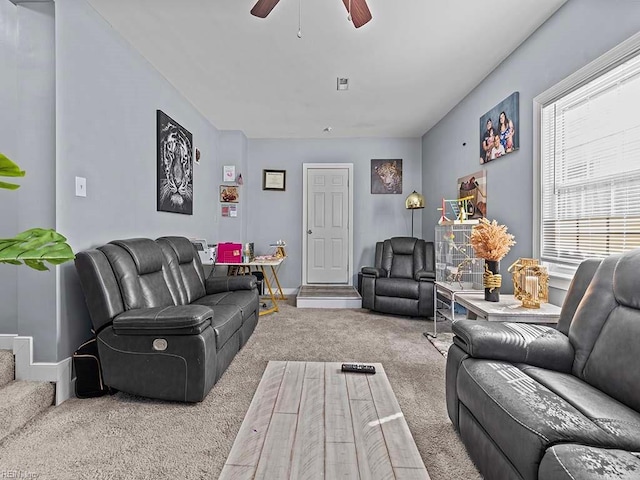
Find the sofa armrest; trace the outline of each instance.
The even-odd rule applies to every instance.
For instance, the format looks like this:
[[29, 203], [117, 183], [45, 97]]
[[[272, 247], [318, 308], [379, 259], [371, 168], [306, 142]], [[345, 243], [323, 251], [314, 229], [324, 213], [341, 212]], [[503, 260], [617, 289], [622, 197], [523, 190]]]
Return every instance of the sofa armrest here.
[[205, 283], [205, 289], [207, 295], [238, 290], [251, 290], [257, 287], [257, 278], [253, 275], [235, 275], [230, 276], [210, 276]]
[[416, 281], [435, 281], [436, 276], [434, 271], [420, 270], [416, 272], [415, 277], [414, 277]]
[[376, 278], [382, 277], [386, 277], [387, 273], [385, 269], [373, 267], [362, 267], [361, 272], [364, 275], [368, 275], [372, 276]]
[[203, 305], [184, 305], [180, 306], [159, 307], [128, 310], [117, 316], [113, 322], [114, 333], [121, 335], [180, 335], [199, 334], [210, 325], [213, 317], [213, 309]]
[[491, 322], [472, 320], [461, 320], [453, 323], [454, 343], [470, 356], [477, 358], [500, 360], [516, 363], [523, 363], [562, 372], [571, 372], [574, 356], [574, 350], [567, 337], [552, 327], [539, 325], [504, 322]]

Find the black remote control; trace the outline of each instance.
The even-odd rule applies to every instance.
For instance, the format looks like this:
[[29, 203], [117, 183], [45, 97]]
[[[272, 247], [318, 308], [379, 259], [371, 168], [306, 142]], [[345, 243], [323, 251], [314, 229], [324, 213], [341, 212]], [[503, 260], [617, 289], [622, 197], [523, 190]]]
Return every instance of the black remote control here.
[[354, 364], [342, 364], [341, 368], [342, 372], [351, 372], [360, 373], [375, 374], [376, 372], [374, 365]]

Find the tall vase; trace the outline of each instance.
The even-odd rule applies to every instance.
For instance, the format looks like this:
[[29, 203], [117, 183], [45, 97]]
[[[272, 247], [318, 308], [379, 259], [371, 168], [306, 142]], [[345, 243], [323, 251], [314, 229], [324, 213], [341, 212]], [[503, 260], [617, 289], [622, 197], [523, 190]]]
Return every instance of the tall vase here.
[[498, 261], [485, 260], [485, 270], [483, 275], [484, 291], [484, 297], [486, 301], [495, 302], [499, 302], [501, 282], [500, 267], [500, 262]]

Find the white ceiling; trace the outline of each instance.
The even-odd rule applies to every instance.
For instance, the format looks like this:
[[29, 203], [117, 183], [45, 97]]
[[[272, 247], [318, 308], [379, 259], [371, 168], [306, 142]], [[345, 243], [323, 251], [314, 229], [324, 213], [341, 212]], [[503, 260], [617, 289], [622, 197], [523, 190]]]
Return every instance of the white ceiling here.
[[[89, 0], [96, 10], [161, 72], [187, 99], [220, 130], [242, 130], [250, 138], [387, 137], [420, 137], [446, 114], [489, 73], [567, 0], [482, 1], [478, 0], [367, 0], [374, 19], [359, 29], [347, 21], [347, 12], [341, 0], [302, 0], [302, 39], [297, 38], [299, 0], [282, 0], [265, 20], [249, 15], [255, 0]], [[349, 77], [350, 91], [337, 92], [336, 77]], [[332, 127], [331, 133], [322, 132], [327, 125]]]

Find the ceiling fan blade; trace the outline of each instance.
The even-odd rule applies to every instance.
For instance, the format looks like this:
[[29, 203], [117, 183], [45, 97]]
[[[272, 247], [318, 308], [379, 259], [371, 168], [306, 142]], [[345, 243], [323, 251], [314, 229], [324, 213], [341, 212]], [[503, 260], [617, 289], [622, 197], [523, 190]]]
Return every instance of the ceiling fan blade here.
[[251, 14], [257, 17], [266, 18], [274, 7], [278, 4], [279, 0], [258, 0], [257, 2], [251, 10]]
[[[359, 28], [369, 22], [372, 18], [371, 13], [365, 0], [351, 0], [351, 10], [350, 14], [355, 28]], [[349, 0], [343, 0], [346, 9], [349, 11]]]

